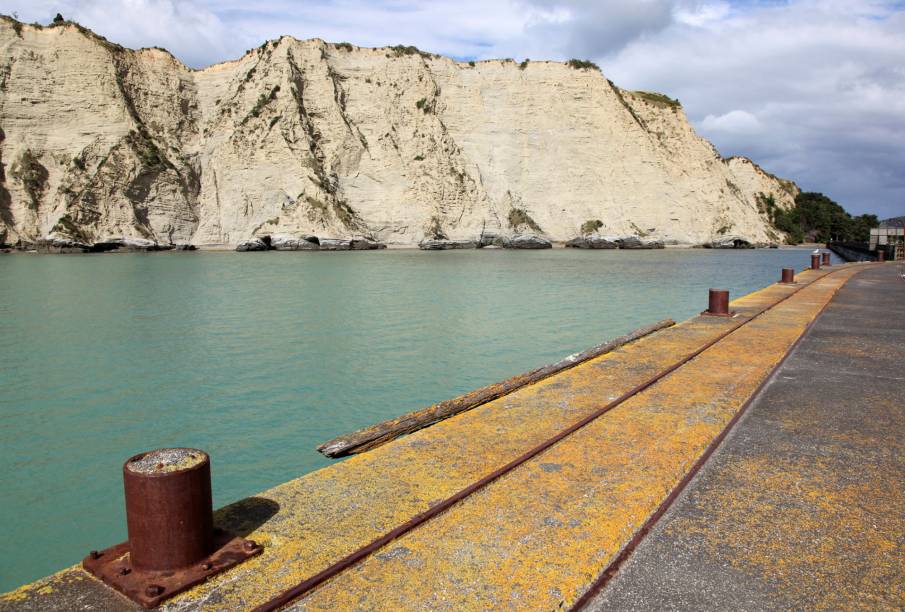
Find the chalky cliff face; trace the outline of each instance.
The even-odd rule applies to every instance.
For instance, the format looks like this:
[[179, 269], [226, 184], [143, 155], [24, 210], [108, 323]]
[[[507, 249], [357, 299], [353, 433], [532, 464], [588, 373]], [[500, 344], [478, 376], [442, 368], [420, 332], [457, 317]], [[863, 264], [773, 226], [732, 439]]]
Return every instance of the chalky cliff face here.
[[253, 236], [290, 234], [340, 238], [367, 237], [394, 244], [414, 245], [425, 238], [476, 239], [483, 233], [536, 233], [561, 242], [585, 233], [632, 235], [678, 243], [706, 243], [732, 234], [756, 243], [782, 240], [768, 222], [759, 194], [772, 195], [778, 206], [789, 207], [798, 188], [767, 174], [746, 159], [725, 160], [692, 130], [681, 108], [667, 99], [621, 91], [595, 70], [579, 70], [556, 62], [483, 61], [473, 65], [403, 49], [367, 49], [282, 37], [235, 60], [197, 71], [188, 69], [162, 49], [125, 50], [71, 24], [39, 28], [4, 19], [0, 21], [0, 162], [0, 243], [31, 242], [54, 235], [91, 243], [114, 237], [150, 239], [161, 243], [233, 244]]

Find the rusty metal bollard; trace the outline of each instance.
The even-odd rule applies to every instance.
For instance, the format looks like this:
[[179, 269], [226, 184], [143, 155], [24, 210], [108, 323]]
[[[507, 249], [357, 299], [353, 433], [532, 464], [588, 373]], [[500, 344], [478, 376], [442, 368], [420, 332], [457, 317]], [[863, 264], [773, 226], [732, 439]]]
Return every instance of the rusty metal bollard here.
[[877, 261], [881, 263], [885, 262], [885, 255], [886, 257], [885, 249], [878, 249], [877, 252]]
[[709, 299], [708, 310], [702, 313], [703, 314], [713, 316], [722, 316], [727, 317], [732, 315], [729, 311], [729, 294], [728, 290], [714, 289], [710, 288], [709, 291]]
[[817, 270], [820, 269], [820, 255], [818, 254], [812, 254], [811, 257], [811, 264], [810, 268], [813, 270]]
[[180, 448], [165, 448], [135, 455], [124, 463], [123, 473], [128, 534], [128, 541], [102, 551], [93, 551], [83, 561], [83, 567], [96, 577], [146, 608], [152, 607], [226, 569], [262, 552], [262, 547], [256, 543], [215, 529], [213, 525], [210, 462], [208, 454], [198, 449]]
[[164, 449], [133, 457], [124, 464], [123, 472], [130, 555], [133, 568], [137, 570], [164, 570], [184, 567], [198, 561], [212, 552], [213, 534], [210, 462], [206, 453], [193, 449]]
[[781, 284], [794, 284], [795, 271], [793, 268], [783, 268], [781, 275]]
[[830, 254], [829, 252], [825, 252], [823, 253], [822, 254], [822, 265], [825, 266], [829, 266], [831, 265], [830, 260]]

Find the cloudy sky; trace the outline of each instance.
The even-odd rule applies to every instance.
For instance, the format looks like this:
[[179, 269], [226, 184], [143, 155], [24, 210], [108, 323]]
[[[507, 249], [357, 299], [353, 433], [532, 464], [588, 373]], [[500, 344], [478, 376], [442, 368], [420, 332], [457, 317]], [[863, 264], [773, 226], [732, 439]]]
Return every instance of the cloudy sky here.
[[883, 217], [905, 214], [905, 0], [435, 0], [65, 0], [1, 0], [0, 12], [17, 14], [21, 20], [48, 22], [57, 11], [128, 47], [165, 46], [189, 66], [198, 67], [240, 56], [244, 51], [283, 34], [370, 46], [411, 43], [422, 49], [464, 59], [504, 58], [567, 59], [572, 57], [594, 59], [609, 78], [624, 88], [660, 91], [679, 99], [699, 132], [715, 143], [723, 155], [747, 155], [775, 174], [795, 179], [804, 190], [823, 191], [853, 213], [874, 212]]

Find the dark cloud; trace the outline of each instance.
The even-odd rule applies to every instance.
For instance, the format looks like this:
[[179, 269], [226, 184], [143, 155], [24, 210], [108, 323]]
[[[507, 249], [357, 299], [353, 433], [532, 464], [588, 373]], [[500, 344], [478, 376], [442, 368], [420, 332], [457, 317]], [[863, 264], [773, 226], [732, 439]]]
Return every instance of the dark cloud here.
[[636, 0], [632, 2], [617, 0], [582, 0], [555, 2], [540, 0], [528, 0], [522, 4], [531, 9], [532, 16], [525, 29], [525, 35], [529, 38], [546, 41], [562, 57], [597, 58], [619, 50], [627, 44], [645, 34], [661, 31], [673, 22], [674, 1], [668, 0]]
[[663, 90], [681, 99], [690, 118], [703, 135], [714, 142], [724, 155], [748, 155], [772, 172], [795, 179], [805, 189], [825, 192], [855, 213], [874, 212], [887, 217], [905, 212], [905, 71], [901, 58], [905, 57], [905, 15], [893, 3], [817, 2], [802, 1], [781, 5], [736, 6], [714, 19], [695, 24], [678, 19], [655, 35], [636, 40], [602, 60], [606, 72], [619, 83], [634, 88]]

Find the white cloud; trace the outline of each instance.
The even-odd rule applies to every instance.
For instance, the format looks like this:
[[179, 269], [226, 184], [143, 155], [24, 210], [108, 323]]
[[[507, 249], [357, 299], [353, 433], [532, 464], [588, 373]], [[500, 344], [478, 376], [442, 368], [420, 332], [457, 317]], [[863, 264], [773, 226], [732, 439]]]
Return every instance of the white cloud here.
[[759, 120], [752, 114], [743, 110], [734, 110], [719, 116], [712, 115], [707, 115], [700, 124], [701, 129], [705, 135], [709, 133], [723, 133], [747, 135], [756, 134], [762, 130], [762, 126]]
[[201, 2], [177, 0], [116, 0], [111, 2], [102, 0], [29, 0], [6, 2], [10, 6], [4, 10], [18, 13], [21, 20], [48, 23], [58, 11], [66, 18], [76, 21], [117, 43], [133, 48], [159, 46], [167, 48], [188, 65], [198, 66], [229, 58], [241, 52], [235, 44], [241, 38], [234, 35], [233, 26], [224, 22], [217, 14]]
[[728, 16], [730, 12], [730, 4], [727, 2], [715, 2], [698, 5], [690, 4], [684, 4], [676, 6], [673, 13], [676, 22], [682, 24], [699, 27], [704, 27], [718, 22]]
[[375, 46], [404, 43], [455, 57], [561, 59], [575, 57], [597, 61], [607, 76], [626, 88], [662, 91], [681, 100], [690, 120], [726, 155], [745, 154], [777, 174], [797, 180], [805, 189], [823, 191], [854, 212], [876, 211], [882, 215], [905, 214], [905, 56], [905, 6], [897, 0], [511, 0], [311, 0], [263, 0], [252, 3], [242, 0], [5, 0], [3, 10], [28, 21], [48, 22], [57, 11], [128, 47], [163, 45], [194, 68], [231, 58], [282, 34]]

